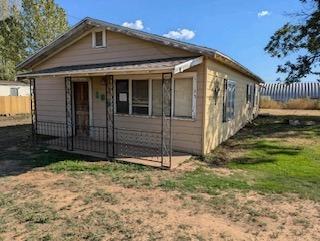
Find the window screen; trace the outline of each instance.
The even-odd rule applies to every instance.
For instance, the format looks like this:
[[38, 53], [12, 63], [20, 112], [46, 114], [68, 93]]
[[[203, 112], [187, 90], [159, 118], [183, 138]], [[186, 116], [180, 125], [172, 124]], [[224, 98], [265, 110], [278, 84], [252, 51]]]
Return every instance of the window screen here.
[[128, 80], [117, 80], [116, 83], [116, 107], [117, 113], [129, 114], [129, 99], [128, 84]]
[[148, 80], [132, 80], [132, 112], [133, 114], [137, 114], [148, 115], [149, 109], [149, 95]]
[[191, 118], [192, 116], [192, 109], [193, 89], [193, 79], [191, 78], [186, 78], [182, 79], [175, 79], [174, 94], [174, 116], [177, 117], [186, 117]]
[[224, 91], [225, 95], [224, 96], [223, 115], [223, 121], [228, 121], [234, 119], [235, 113], [235, 95], [236, 85], [235, 81], [227, 80], [225, 80], [224, 85], [225, 86]]
[[98, 47], [102, 47], [103, 45], [103, 32], [101, 31], [97, 32], [95, 32], [95, 46]]
[[18, 88], [10, 88], [10, 96], [18, 96]]
[[162, 80], [153, 80], [152, 83], [152, 115], [157, 116], [161, 116], [162, 114]]

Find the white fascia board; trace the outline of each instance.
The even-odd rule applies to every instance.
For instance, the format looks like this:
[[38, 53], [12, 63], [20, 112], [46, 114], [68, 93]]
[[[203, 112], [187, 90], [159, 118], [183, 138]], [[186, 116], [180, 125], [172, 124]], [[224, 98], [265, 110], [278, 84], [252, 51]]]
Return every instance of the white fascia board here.
[[181, 73], [188, 69], [192, 68], [194, 66], [201, 64], [203, 61], [203, 56], [200, 57], [186, 61], [186, 62], [179, 64], [174, 67], [174, 71], [173, 74], [176, 74]]

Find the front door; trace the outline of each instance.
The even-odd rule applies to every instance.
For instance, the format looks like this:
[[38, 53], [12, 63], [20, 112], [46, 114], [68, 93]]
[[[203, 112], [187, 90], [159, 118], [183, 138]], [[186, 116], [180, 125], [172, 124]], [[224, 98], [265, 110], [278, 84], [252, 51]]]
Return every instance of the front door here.
[[89, 123], [89, 103], [88, 86], [88, 82], [74, 82], [74, 97], [75, 117], [75, 134], [78, 136], [86, 136], [88, 135]]

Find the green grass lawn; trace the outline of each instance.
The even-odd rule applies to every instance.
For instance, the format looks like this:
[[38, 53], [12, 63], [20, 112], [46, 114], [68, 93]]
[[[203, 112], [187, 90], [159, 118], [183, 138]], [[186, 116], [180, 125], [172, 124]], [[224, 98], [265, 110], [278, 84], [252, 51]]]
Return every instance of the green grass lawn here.
[[[224, 168], [230, 169], [232, 174], [227, 176], [218, 175], [213, 172], [210, 167], [204, 166], [198, 168], [194, 171], [185, 173], [174, 179], [167, 179], [162, 182], [162, 186], [169, 189], [176, 188], [189, 191], [200, 191], [212, 193], [227, 189], [254, 190], [259, 192], [290, 193], [296, 193], [302, 198], [320, 200], [320, 125], [292, 127], [287, 124], [284, 118], [261, 118], [256, 120], [254, 124], [245, 128], [233, 138], [229, 140], [204, 159], [209, 163], [215, 165], [221, 155], [223, 158], [223, 163], [218, 163]], [[234, 155], [228, 156], [230, 151]]]
[[[111, 178], [114, 182], [122, 184], [128, 187], [144, 187], [153, 188], [160, 187], [167, 190], [178, 190], [192, 192], [203, 192], [211, 194], [215, 194], [224, 190], [237, 190], [246, 191], [253, 190], [262, 193], [294, 193], [306, 199], [320, 200], [320, 120], [312, 117], [298, 118], [304, 120], [315, 120], [317, 125], [292, 126], [288, 124], [288, 117], [259, 117], [253, 123], [249, 125], [200, 161], [193, 160], [194, 169], [190, 171], [178, 170], [173, 172], [163, 171], [138, 165], [104, 162], [97, 162], [93, 159], [81, 156], [77, 156], [62, 152], [38, 148], [36, 151], [26, 150], [32, 154], [25, 155], [26, 149], [20, 152], [16, 150], [9, 150], [0, 154], [3, 159], [19, 160], [20, 167], [26, 166], [30, 169], [41, 166], [50, 171], [76, 173], [82, 172], [94, 174], [102, 173]], [[219, 175], [219, 168], [228, 170], [229, 175]], [[26, 147], [22, 145], [19, 150]]]

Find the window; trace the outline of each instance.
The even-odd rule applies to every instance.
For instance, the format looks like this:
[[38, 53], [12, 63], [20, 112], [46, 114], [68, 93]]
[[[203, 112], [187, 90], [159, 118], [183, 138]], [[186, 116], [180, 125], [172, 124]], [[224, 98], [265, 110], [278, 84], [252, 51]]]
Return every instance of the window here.
[[162, 114], [162, 80], [152, 80], [152, 115], [155, 116], [161, 116]]
[[235, 113], [235, 95], [236, 85], [235, 81], [227, 80], [225, 80], [224, 83], [224, 94], [223, 113], [223, 121], [226, 122], [230, 120], [234, 119]]
[[251, 107], [254, 107], [256, 102], [256, 87], [253, 83], [253, 85], [247, 84], [247, 103], [249, 103]]
[[10, 88], [10, 96], [18, 96], [18, 88]]
[[177, 117], [182, 117], [191, 118], [192, 116], [192, 108], [193, 88], [193, 79], [191, 78], [188, 78], [184, 79], [175, 79], [174, 84], [174, 116]]
[[129, 114], [129, 89], [128, 80], [117, 80], [116, 83], [116, 112], [119, 113], [125, 114]]
[[[154, 79], [152, 80], [116, 80], [116, 107], [117, 113], [139, 115], [162, 116], [162, 79]], [[195, 100], [194, 89], [194, 79], [192, 78], [176, 78], [173, 83], [173, 101], [172, 105], [173, 109], [172, 112], [174, 117], [183, 118], [193, 118], [193, 107]], [[170, 115], [170, 106], [168, 101], [164, 102], [166, 115]]]
[[251, 99], [251, 91], [250, 87], [252, 87], [248, 84], [245, 86], [247, 87], [246, 90], [246, 102], [249, 103]]
[[139, 114], [148, 115], [149, 109], [149, 85], [148, 80], [132, 80], [132, 113], [135, 114]]
[[106, 47], [106, 31], [102, 30], [97, 30], [99, 31], [94, 31], [92, 34], [92, 44], [93, 48], [97, 48]]
[[256, 84], [252, 85], [253, 90], [252, 93], [252, 106], [255, 107], [256, 101], [256, 85], [254, 85]]

